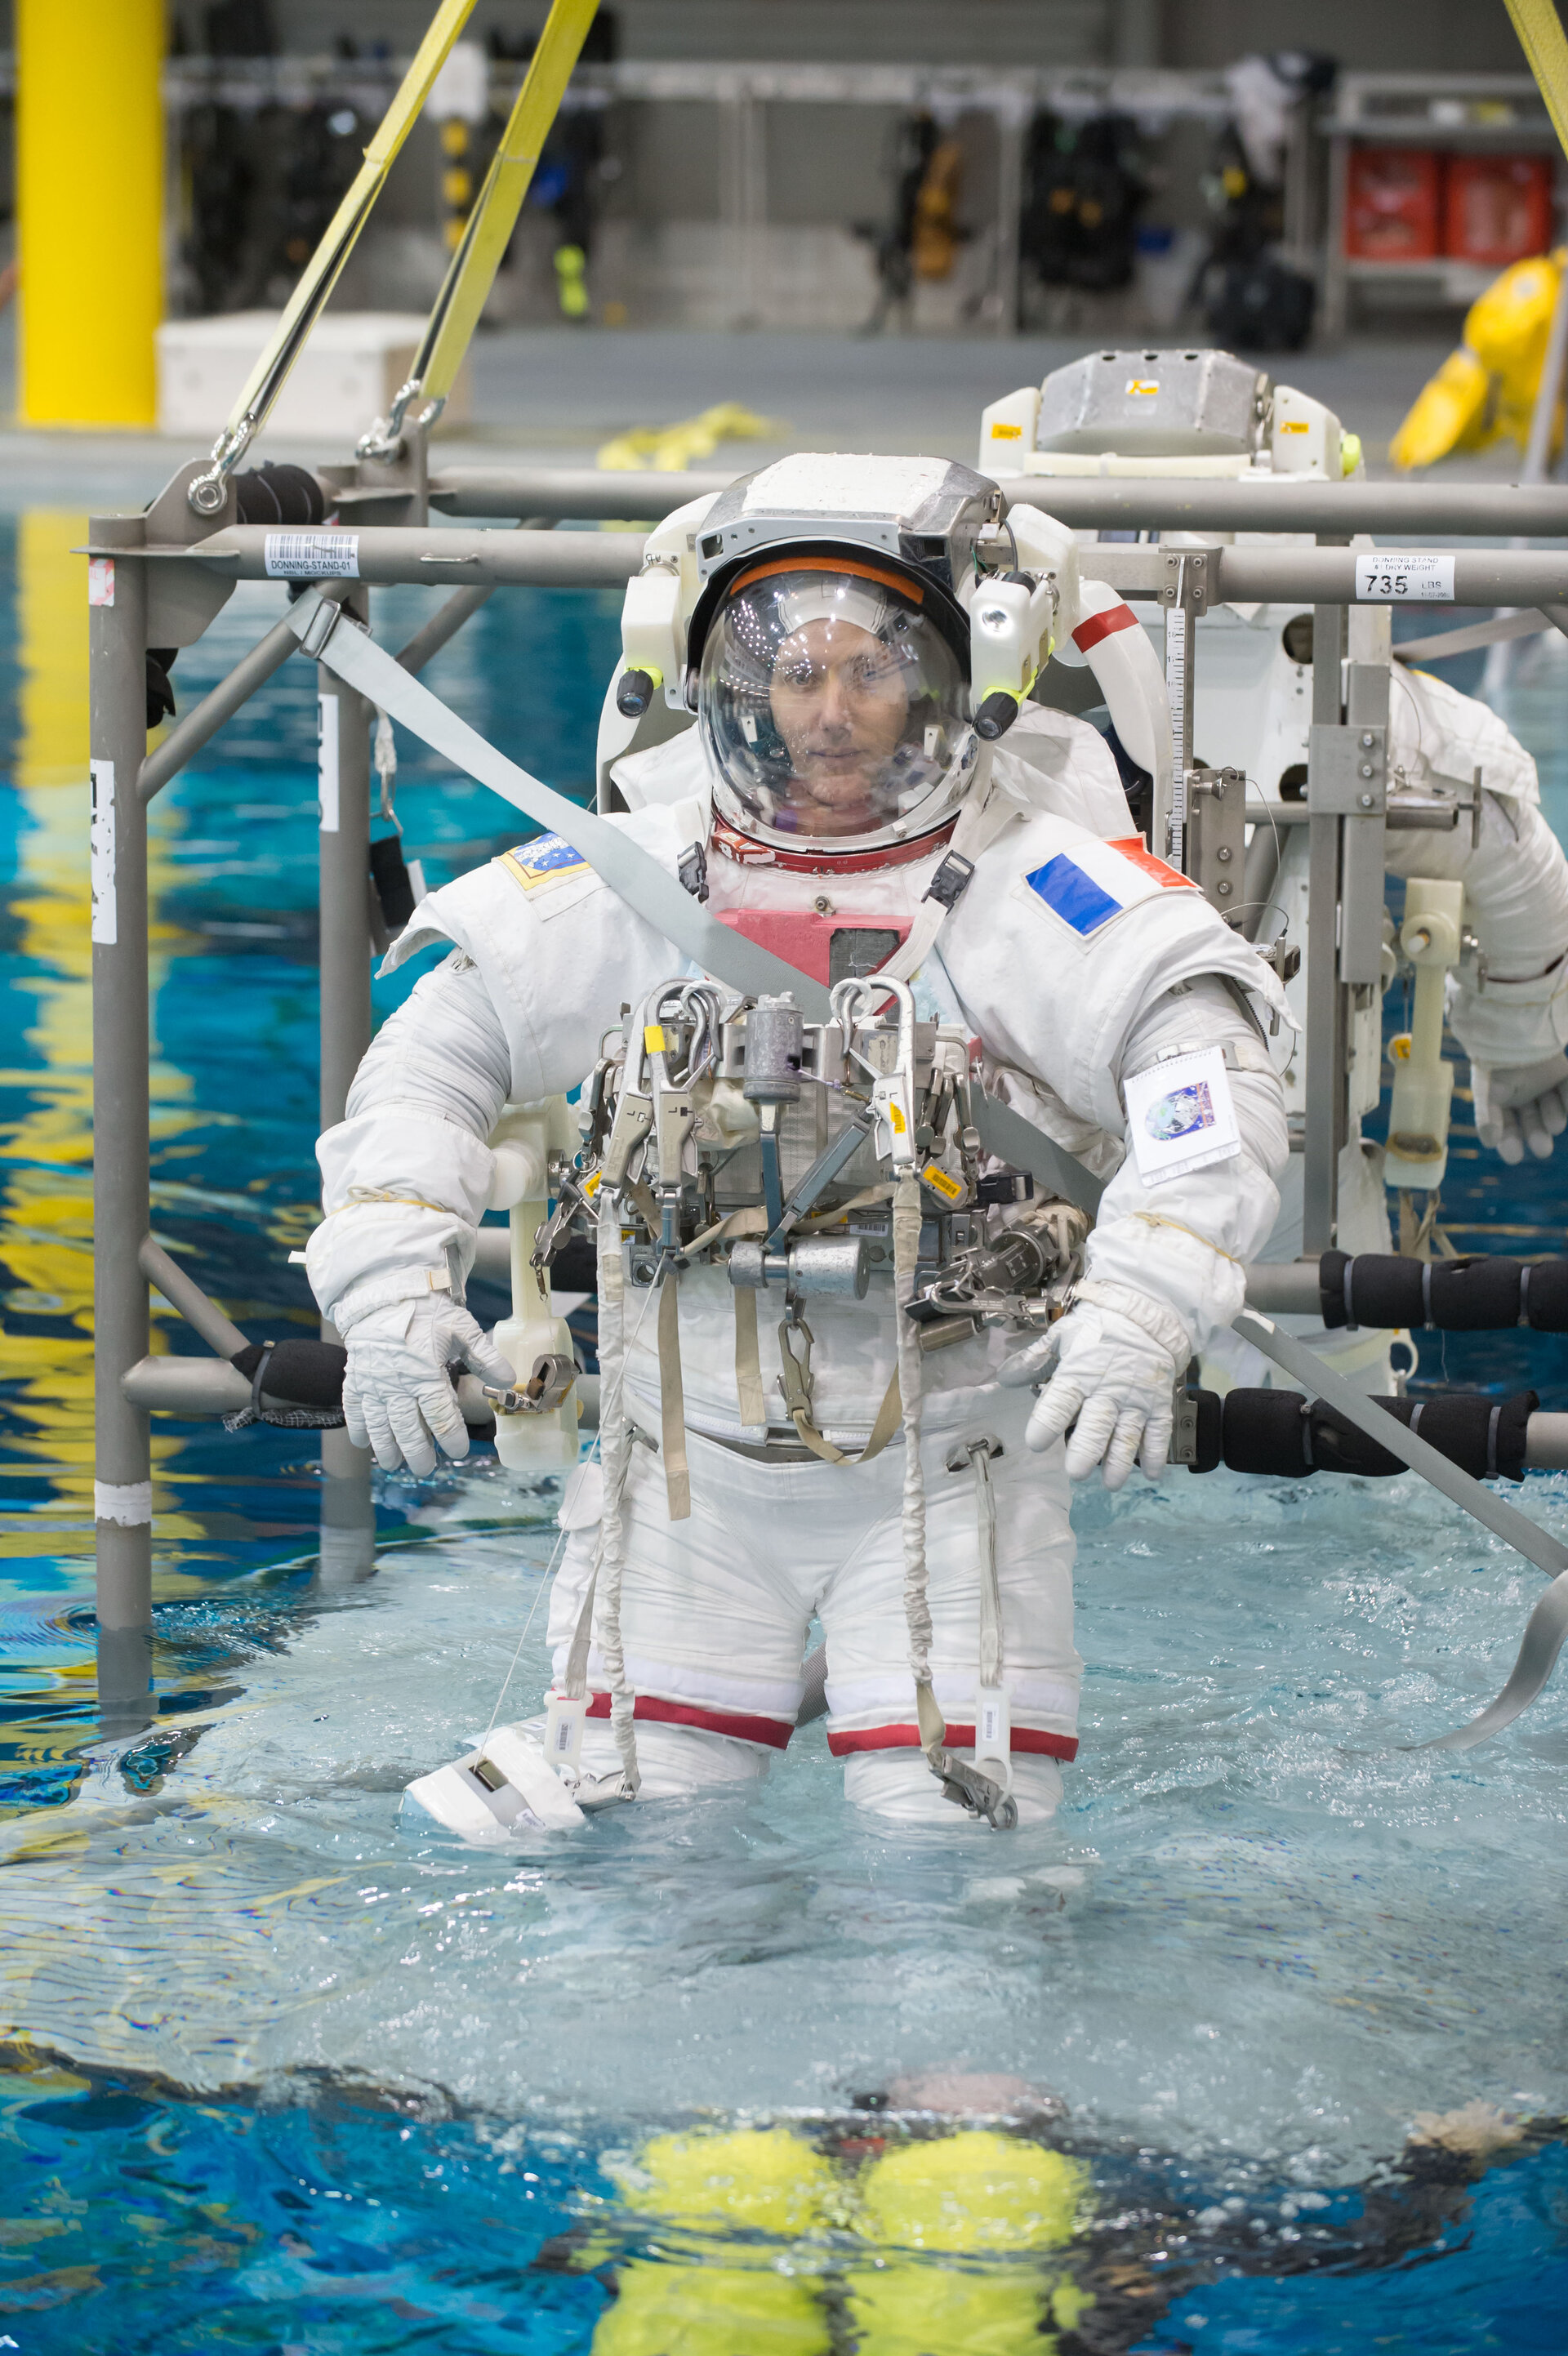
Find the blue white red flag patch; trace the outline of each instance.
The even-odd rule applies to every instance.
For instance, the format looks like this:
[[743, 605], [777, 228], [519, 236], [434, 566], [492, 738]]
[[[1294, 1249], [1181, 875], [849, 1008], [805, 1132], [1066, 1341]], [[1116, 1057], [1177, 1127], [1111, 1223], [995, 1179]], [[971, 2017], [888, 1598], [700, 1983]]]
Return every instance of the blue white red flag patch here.
[[525, 891], [532, 891], [542, 885], [589, 871], [590, 864], [576, 850], [557, 834], [547, 834], [518, 846], [503, 854], [502, 860]]
[[1188, 879], [1149, 852], [1140, 836], [1123, 840], [1079, 843], [1069, 852], [1059, 853], [1023, 879], [1037, 898], [1076, 933], [1086, 939], [1127, 908], [1168, 890], [1196, 890]]

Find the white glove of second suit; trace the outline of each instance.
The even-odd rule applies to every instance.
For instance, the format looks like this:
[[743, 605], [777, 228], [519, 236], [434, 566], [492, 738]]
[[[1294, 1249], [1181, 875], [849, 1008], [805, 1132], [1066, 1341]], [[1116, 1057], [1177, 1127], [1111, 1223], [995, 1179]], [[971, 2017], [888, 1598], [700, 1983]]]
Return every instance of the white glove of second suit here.
[[1472, 1062], [1471, 1074], [1477, 1129], [1481, 1142], [1511, 1166], [1522, 1162], [1526, 1150], [1541, 1161], [1551, 1156], [1554, 1140], [1568, 1128], [1568, 1056], [1557, 1055], [1530, 1065], [1509, 1068], [1488, 1068]]
[[[1026, 1429], [1026, 1445], [1043, 1452], [1071, 1429], [1065, 1465], [1071, 1479], [1083, 1480], [1099, 1463], [1108, 1491], [1123, 1486], [1140, 1452], [1145, 1475], [1156, 1479], [1166, 1464], [1173, 1430], [1173, 1391], [1187, 1352], [1179, 1357], [1143, 1323], [1110, 1305], [1080, 1300], [1045, 1335], [1005, 1363], [998, 1377], [1005, 1387], [1045, 1383]], [[1180, 1325], [1170, 1311], [1152, 1301], [1139, 1302], [1175, 1341]]]
[[491, 1385], [510, 1387], [514, 1371], [488, 1341], [473, 1316], [443, 1293], [401, 1301], [366, 1312], [349, 1331], [342, 1403], [348, 1436], [355, 1445], [372, 1448], [378, 1463], [390, 1472], [404, 1462], [415, 1475], [428, 1475], [435, 1467], [437, 1444], [450, 1458], [460, 1459], [468, 1452], [468, 1435], [447, 1369], [459, 1360]]

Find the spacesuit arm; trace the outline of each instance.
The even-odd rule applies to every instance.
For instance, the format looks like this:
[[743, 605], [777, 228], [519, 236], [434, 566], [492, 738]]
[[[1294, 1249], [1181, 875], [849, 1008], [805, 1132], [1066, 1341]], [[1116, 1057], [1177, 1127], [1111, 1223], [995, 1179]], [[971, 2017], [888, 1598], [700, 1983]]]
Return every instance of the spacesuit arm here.
[[504, 1031], [476, 966], [461, 952], [424, 977], [379, 1033], [355, 1076], [344, 1120], [323, 1134], [317, 1145], [326, 1215], [307, 1246], [307, 1270], [322, 1311], [345, 1333], [370, 1310], [446, 1287], [460, 1301], [493, 1178], [494, 1158], [486, 1141], [511, 1092], [511, 1061]]
[[1141, 1285], [1155, 1290], [1180, 1323], [1189, 1356], [1239, 1312], [1244, 1294], [1244, 1266], [1266, 1240], [1279, 1212], [1275, 1176], [1285, 1165], [1289, 1151], [1283, 1097], [1266, 1045], [1224, 981], [1208, 974], [1176, 991], [1163, 992], [1144, 1008], [1126, 1036], [1119, 1076], [1122, 1084], [1178, 1046], [1230, 1049], [1236, 1066], [1227, 1072], [1241, 1145], [1237, 1156], [1151, 1187], [1141, 1177], [1130, 1152], [1106, 1189], [1086, 1250], [1086, 1280]]
[[1228, 1074], [1241, 1149], [1233, 1157], [1153, 1187], [1143, 1180], [1130, 1153], [1107, 1188], [1086, 1251], [1086, 1272], [1067, 1314], [1044, 1339], [1010, 1363], [1004, 1381], [1047, 1379], [1026, 1430], [1030, 1445], [1044, 1450], [1071, 1429], [1066, 1465], [1079, 1479], [1102, 1461], [1107, 1487], [1120, 1487], [1138, 1454], [1151, 1478], [1164, 1467], [1171, 1438], [1173, 1388], [1191, 1356], [1239, 1312], [1244, 1301], [1246, 1264], [1273, 1229], [1279, 1200], [1274, 1180], [1289, 1153], [1282, 1093], [1260, 1036], [1220, 979], [1209, 974], [1156, 997], [1141, 1010], [1125, 1037], [1119, 1077], [1124, 1081], [1178, 1047], [1228, 1047], [1239, 1066]]
[[1464, 820], [1452, 833], [1390, 832], [1386, 856], [1391, 873], [1464, 883], [1466, 924], [1479, 944], [1476, 959], [1461, 969], [1448, 1019], [1471, 1061], [1478, 1133], [1508, 1161], [1519, 1162], [1527, 1145], [1542, 1157], [1568, 1122], [1563, 1087], [1568, 1074], [1568, 859], [1540, 812], [1534, 764], [1491, 712], [1423, 675], [1398, 683], [1392, 713], [1396, 761], [1468, 791], [1473, 772], [1481, 769], [1483, 784], [1479, 841]]

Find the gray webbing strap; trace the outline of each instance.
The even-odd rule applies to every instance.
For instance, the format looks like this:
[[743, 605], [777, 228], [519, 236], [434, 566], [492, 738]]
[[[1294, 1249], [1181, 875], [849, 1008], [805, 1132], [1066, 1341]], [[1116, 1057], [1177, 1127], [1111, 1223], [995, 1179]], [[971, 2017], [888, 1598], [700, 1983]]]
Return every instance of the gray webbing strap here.
[[1106, 1185], [1036, 1126], [1000, 1098], [972, 1084], [969, 1094], [972, 1120], [984, 1148], [1014, 1169], [1032, 1174], [1051, 1195], [1064, 1197], [1084, 1211], [1093, 1220]]
[[1232, 1323], [1236, 1332], [1384, 1450], [1398, 1457], [1553, 1580], [1531, 1612], [1510, 1679], [1487, 1709], [1467, 1724], [1425, 1744], [1408, 1747], [1468, 1750], [1502, 1729], [1524, 1711], [1544, 1688], [1568, 1632], [1568, 1548], [1520, 1511], [1487, 1490], [1326, 1365], [1318, 1355], [1255, 1312], [1244, 1311]]
[[[620, 829], [554, 791], [501, 755], [374, 643], [363, 626], [341, 616], [341, 607], [319, 596], [301, 599], [287, 618], [306, 651], [458, 768], [498, 793], [536, 823], [561, 834], [629, 906], [703, 969], [746, 995], [791, 991], [810, 1020], [827, 1021], [830, 997], [823, 987], [713, 917], [664, 868]], [[318, 617], [328, 635], [317, 636]]]
[[[507, 759], [389, 655], [332, 600], [301, 597], [286, 618], [306, 650], [456, 767], [501, 796], [533, 821], [561, 834], [628, 906], [706, 971], [745, 995], [790, 993], [811, 1021], [827, 1021], [830, 994], [822, 985], [713, 917], [663, 867], [619, 828], [569, 800]], [[975, 1087], [971, 1091], [972, 1115], [986, 1149], [1093, 1215], [1104, 1187], [1031, 1121]]]
[[735, 1340], [735, 1367], [740, 1423], [751, 1430], [767, 1425], [768, 1414], [760, 1365], [757, 1290], [745, 1287], [732, 1287]]
[[661, 1445], [669, 1520], [672, 1523], [691, 1517], [691, 1495], [684, 1419], [683, 1386], [679, 1330], [678, 1271], [667, 1263], [660, 1289], [657, 1332], [661, 1419]]

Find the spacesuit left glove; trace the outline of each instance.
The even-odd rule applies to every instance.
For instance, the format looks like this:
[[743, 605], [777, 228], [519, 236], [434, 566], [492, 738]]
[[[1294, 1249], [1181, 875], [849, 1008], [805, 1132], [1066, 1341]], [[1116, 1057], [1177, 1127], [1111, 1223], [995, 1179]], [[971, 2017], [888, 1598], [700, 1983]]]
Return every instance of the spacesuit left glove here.
[[437, 1446], [456, 1460], [467, 1455], [469, 1438], [447, 1368], [460, 1360], [485, 1381], [510, 1387], [515, 1373], [487, 1339], [473, 1316], [443, 1293], [400, 1301], [369, 1311], [354, 1323], [345, 1337], [347, 1355], [342, 1399], [346, 1430], [354, 1445], [371, 1448], [382, 1469], [394, 1470], [404, 1462], [414, 1474], [424, 1477], [435, 1470]]
[[1477, 1129], [1481, 1142], [1498, 1153], [1506, 1164], [1516, 1165], [1523, 1161], [1527, 1146], [1533, 1157], [1543, 1160], [1551, 1156], [1554, 1141], [1568, 1126], [1568, 1057], [1559, 1054], [1524, 1066], [1487, 1068], [1472, 1061], [1471, 1073]]
[[1095, 1290], [1127, 1294], [1136, 1315], [1101, 1300], [1079, 1299], [1047, 1333], [1006, 1362], [998, 1378], [1005, 1386], [1044, 1385], [1025, 1430], [1029, 1448], [1044, 1451], [1071, 1430], [1065, 1458], [1069, 1478], [1081, 1481], [1100, 1463], [1107, 1490], [1120, 1489], [1139, 1456], [1147, 1478], [1156, 1479], [1165, 1467], [1173, 1433], [1175, 1384], [1188, 1355], [1184, 1330], [1171, 1310], [1124, 1287], [1103, 1286]]

